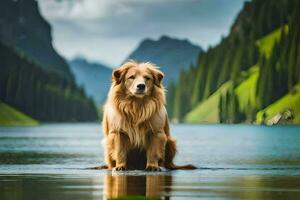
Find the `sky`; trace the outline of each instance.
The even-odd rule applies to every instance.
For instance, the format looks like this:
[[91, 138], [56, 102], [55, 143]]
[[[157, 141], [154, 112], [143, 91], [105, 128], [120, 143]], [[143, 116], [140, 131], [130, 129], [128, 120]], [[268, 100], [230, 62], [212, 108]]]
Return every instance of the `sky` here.
[[52, 26], [53, 43], [56, 50], [67, 59], [71, 59], [78, 55], [87, 58], [88, 60], [100, 62], [108, 65], [112, 67], [116, 67], [126, 59], [129, 55], [139, 44], [143, 39], [148, 38], [157, 39], [163, 35], [168, 35], [175, 38], [182, 39], [187, 39], [191, 42], [205, 49], [218, 43], [222, 37], [227, 35], [231, 25], [243, 5], [245, 0], [38, 0], [41, 13]]

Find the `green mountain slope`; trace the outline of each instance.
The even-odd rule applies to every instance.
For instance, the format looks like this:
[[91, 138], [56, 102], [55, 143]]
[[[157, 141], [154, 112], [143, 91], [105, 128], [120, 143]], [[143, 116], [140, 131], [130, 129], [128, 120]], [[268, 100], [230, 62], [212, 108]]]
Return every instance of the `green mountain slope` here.
[[92, 99], [87, 96], [83, 88], [77, 85], [67, 63], [55, 50], [52, 44], [51, 26], [40, 14], [38, 5], [39, 1], [33, 0], [20, 0], [16, 1], [8, 0], [4, 0], [0, 2], [0, 100], [6, 104], [21, 111], [27, 115], [44, 122], [71, 121], [93, 121], [97, 120], [97, 110]]
[[[228, 36], [222, 38], [219, 44], [210, 48], [199, 57], [199, 62], [188, 70], [183, 72], [180, 77], [178, 82], [168, 89], [168, 110], [172, 119], [180, 121], [184, 119], [193, 121], [204, 115], [211, 116], [204, 110], [202, 114], [199, 110], [199, 105], [211, 105], [212, 100], [210, 99], [221, 86], [231, 80], [235, 88], [231, 87], [224, 96], [220, 95], [219, 105], [220, 109], [219, 114], [222, 123], [238, 123], [247, 121], [254, 122], [257, 111], [265, 108], [292, 90], [293, 86], [299, 83], [300, 71], [300, 58], [299, 54], [300, 42], [299, 8], [300, 2], [296, 0], [280, 0], [276, 1], [270, 0], [254, 0], [252, 1], [247, 1], [235, 20], [229, 32]], [[251, 69], [254, 65], [256, 69], [251, 74]], [[217, 114], [215, 107], [211, 112]], [[215, 100], [214, 106], [217, 107], [217, 100]], [[178, 89], [184, 86], [183, 90]], [[212, 120], [215, 122], [216, 117]], [[177, 99], [172, 103], [173, 99]]]
[[[191, 111], [185, 116], [185, 121], [189, 123], [219, 123], [219, 104], [220, 96], [226, 94], [232, 85], [232, 81], [227, 81], [215, 92], [208, 98], [204, 101], [200, 103]], [[259, 70], [257, 66], [253, 66], [247, 72], [243, 72], [243, 76], [245, 76], [245, 80], [244, 80], [236, 87], [234, 91], [238, 98], [239, 102], [240, 110], [243, 111], [247, 111], [249, 104], [252, 106], [256, 106], [256, 99], [255, 95], [256, 89], [256, 84], [258, 77]]]
[[50, 25], [43, 17], [40, 13], [38, 4], [39, 2], [35, 0], [20, 0], [16, 1], [8, 0], [1, 0], [0, 5], [0, 41], [8, 46], [12, 47], [40, 66], [47, 70], [50, 70], [60, 74], [71, 80], [73, 76], [66, 62], [55, 50], [52, 44], [52, 36], [51, 34], [52, 30]]
[[[241, 83], [241, 84], [236, 87], [235, 91], [238, 97], [239, 101], [240, 110], [245, 111], [250, 105], [253, 109], [258, 107], [257, 103], [256, 94], [257, 82], [259, 75], [259, 67], [257, 63], [256, 65], [250, 68], [248, 72], [248, 78], [242, 82]], [[256, 43], [259, 49], [260, 55], [265, 55], [266, 57], [270, 57], [270, 55], [276, 42], [280, 39], [283, 30], [284, 31], [288, 31], [288, 25], [279, 28], [262, 38], [257, 41]]]
[[273, 49], [275, 42], [279, 41], [280, 37], [281, 37], [282, 31], [287, 32], [288, 32], [288, 25], [286, 25], [284, 26], [279, 28], [269, 34], [256, 42], [256, 44], [259, 48], [259, 51], [262, 56], [263, 54], [268, 58], [269, 58]]
[[0, 100], [32, 117], [41, 121], [51, 121], [55, 122], [60, 121], [95, 121], [97, 118], [97, 111], [93, 101], [89, 98], [87, 98], [83, 89], [76, 86], [74, 82], [57, 73], [45, 70], [39, 66], [27, 59], [24, 55], [20, 55], [11, 48], [5, 45], [0, 42], [0, 53], [1, 57], [0, 62], [1, 73], [0, 74]]
[[0, 125], [11, 126], [11, 125], [18, 126], [28, 126], [37, 125], [38, 123], [38, 122], [27, 115], [11, 107], [0, 101]]
[[258, 66], [253, 66], [249, 71], [249, 75], [247, 79], [246, 79], [242, 82], [236, 87], [235, 91], [238, 97], [240, 105], [240, 109], [242, 110], [246, 110], [247, 106], [251, 105], [252, 106], [256, 106], [256, 85], [259, 73], [259, 71]]
[[[239, 85], [237, 85], [234, 91], [238, 98], [240, 111], [246, 114], [246, 118], [250, 121], [255, 119], [255, 113], [252, 113], [257, 110], [258, 106], [256, 95], [257, 82], [259, 75], [259, 69], [258, 65], [255, 65], [247, 71], [240, 72], [240, 76], [244, 79]], [[219, 123], [219, 104], [220, 94], [225, 94], [228, 90], [232, 84], [231, 81], [228, 81], [224, 84], [215, 92], [208, 98], [204, 101], [200, 103], [191, 111], [185, 116], [185, 121], [189, 123]], [[262, 38], [256, 41], [260, 54], [264, 54], [269, 57], [270, 55], [275, 43], [279, 40], [281, 36], [282, 30], [287, 31], [289, 27], [286, 25], [280, 28], [279, 28]]]
[[262, 123], [263, 117], [263, 113], [267, 114], [266, 115], [266, 120], [270, 119], [279, 113], [283, 112], [288, 109], [292, 110], [294, 114], [295, 117], [293, 123], [296, 124], [300, 124], [300, 84], [298, 84], [297, 86], [296, 84], [294, 91], [289, 93], [275, 102], [270, 105], [264, 109], [257, 113], [256, 120], [256, 121], [258, 124]]
[[189, 123], [218, 123], [219, 121], [219, 110], [218, 108], [220, 96], [225, 94], [231, 86], [233, 82], [229, 81], [225, 83], [215, 92], [206, 100], [203, 102], [198, 104], [195, 109], [194, 109], [187, 114], [185, 118], [185, 121]]

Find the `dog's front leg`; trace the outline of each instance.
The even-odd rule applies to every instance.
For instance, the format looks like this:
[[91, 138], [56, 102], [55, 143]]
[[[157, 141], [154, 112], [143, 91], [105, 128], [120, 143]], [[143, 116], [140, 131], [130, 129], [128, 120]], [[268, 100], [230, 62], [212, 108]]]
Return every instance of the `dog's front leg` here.
[[109, 170], [111, 170], [114, 166], [115, 164], [113, 156], [114, 156], [115, 146], [115, 139], [117, 134], [113, 131], [109, 133], [106, 138], [105, 143], [106, 141], [105, 150], [105, 160]]
[[147, 161], [146, 170], [151, 171], [159, 171], [160, 169], [158, 165], [159, 160], [163, 160], [164, 158], [165, 147], [167, 139], [167, 138], [164, 132], [162, 131], [160, 132], [154, 133], [151, 137], [150, 141], [149, 146], [147, 149]]
[[115, 150], [116, 168], [114, 168], [118, 171], [126, 170], [126, 166], [128, 146], [128, 141], [129, 143], [128, 137], [124, 134], [119, 132], [116, 136], [115, 145]]

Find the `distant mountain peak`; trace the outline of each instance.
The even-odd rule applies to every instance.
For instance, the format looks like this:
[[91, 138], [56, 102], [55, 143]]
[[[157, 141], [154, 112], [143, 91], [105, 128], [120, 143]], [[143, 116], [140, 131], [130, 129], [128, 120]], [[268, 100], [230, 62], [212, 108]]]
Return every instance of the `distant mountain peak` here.
[[191, 64], [195, 64], [198, 58], [200, 53], [203, 51], [201, 47], [191, 43], [188, 39], [180, 39], [169, 37], [171, 36], [163, 35], [156, 40], [148, 38], [141, 41], [139, 45], [129, 56], [126, 60], [131, 59], [135, 60], [139, 62], [150, 62], [154, 63], [160, 67], [164, 71], [166, 75], [165, 82], [167, 84], [172, 80], [177, 81], [180, 71], [183, 69], [189, 68]]
[[167, 40], [171, 40], [175, 38], [171, 38], [171, 37], [166, 35], [162, 35], [159, 39], [160, 41]]
[[7, 45], [17, 49], [21, 52], [25, 54], [26, 57], [32, 60], [41, 66], [48, 70], [51, 70], [64, 75], [69, 78], [73, 79], [72, 75], [68, 66], [64, 58], [59, 55], [55, 50], [52, 44], [51, 26], [43, 17], [40, 13], [38, 5], [38, 1], [34, 0], [20, 0], [16, 1], [8, 0], [2, 0], [0, 8], [0, 41]]
[[112, 68], [100, 62], [96, 61], [91, 61], [87, 59], [83, 56], [82, 55], [78, 55], [76, 56], [68, 62], [70, 63], [68, 64], [75, 63], [83, 65], [86, 65], [88, 67], [100, 67], [107, 68], [111, 70]]
[[86, 62], [86, 58], [82, 55], [80, 54], [78, 54], [71, 59], [72, 60], [85, 60]]
[[112, 69], [107, 66], [100, 63], [96, 62], [89, 61], [89, 60], [82, 56], [77, 56], [68, 62], [71, 68], [71, 70], [74, 74], [77, 85], [81, 85], [85, 88], [88, 95], [93, 97], [97, 104], [102, 103], [103, 103], [106, 97], [106, 95], [110, 86]]

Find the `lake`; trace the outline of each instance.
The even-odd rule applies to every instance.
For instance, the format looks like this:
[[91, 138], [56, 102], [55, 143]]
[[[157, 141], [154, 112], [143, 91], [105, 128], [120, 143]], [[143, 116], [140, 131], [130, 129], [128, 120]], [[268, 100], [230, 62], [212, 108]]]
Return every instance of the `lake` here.
[[147, 172], [141, 171], [115, 172], [104, 170], [90, 170], [85, 168], [103, 165], [103, 150], [101, 144], [102, 134], [100, 124], [47, 124], [35, 127], [0, 127], [0, 200], [36, 199], [71, 200], [106, 199], [128, 196], [146, 196], [161, 199], [294, 199], [300, 196], [300, 126], [275, 126], [274, 127], [247, 125], [171, 125], [172, 134], [177, 139], [178, 147], [177, 164], [195, 164], [200, 169], [189, 171], [181, 170], [177, 171]]

